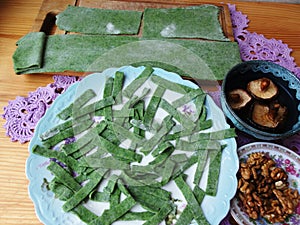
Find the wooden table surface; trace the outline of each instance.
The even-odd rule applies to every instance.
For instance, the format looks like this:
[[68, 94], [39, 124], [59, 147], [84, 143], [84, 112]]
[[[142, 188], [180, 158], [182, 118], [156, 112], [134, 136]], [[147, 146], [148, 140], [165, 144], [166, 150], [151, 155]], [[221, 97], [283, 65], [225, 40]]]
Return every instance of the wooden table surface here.
[[[39, 86], [45, 86], [49, 83], [53, 82], [52, 75], [16, 75], [13, 69], [12, 56], [16, 48], [15, 44], [18, 39], [32, 30], [32, 26], [42, 4], [42, 0], [0, 0], [0, 114], [3, 114], [3, 107], [7, 105], [9, 100], [13, 100], [18, 96], [27, 96], [29, 92], [36, 90]], [[28, 195], [28, 181], [25, 174], [25, 168], [26, 160], [29, 154], [28, 149], [28, 143], [22, 144], [15, 142], [11, 142], [10, 138], [5, 135], [5, 130], [3, 127], [5, 120], [1, 118], [0, 121], [0, 218], [0, 224], [41, 224], [36, 216], [33, 204]], [[293, 51], [291, 55], [295, 58], [296, 63], [300, 66], [300, 22], [299, 18], [300, 8], [300, 4], [280, 4], [276, 3], [240, 2], [222, 0], [220, 2], [236, 4], [238, 10], [247, 15], [250, 21], [248, 29], [250, 31], [265, 35], [266, 38], [273, 38], [281, 40], [289, 46]], [[201, 0], [195, 1], [190, 0], [172, 1], [170, 2], [186, 2], [201, 3]], [[213, 3], [217, 1], [206, 0], [207, 3]]]

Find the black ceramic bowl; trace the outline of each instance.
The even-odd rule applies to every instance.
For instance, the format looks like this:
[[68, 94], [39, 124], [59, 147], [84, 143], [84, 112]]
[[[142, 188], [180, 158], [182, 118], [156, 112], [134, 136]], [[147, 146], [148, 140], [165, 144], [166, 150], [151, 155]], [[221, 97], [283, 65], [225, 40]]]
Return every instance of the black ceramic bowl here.
[[[236, 128], [256, 138], [263, 140], [270, 140], [281, 139], [292, 135], [300, 131], [300, 80], [292, 73], [283, 67], [271, 62], [258, 60], [254, 60], [240, 63], [231, 69], [226, 76], [222, 84], [221, 102], [222, 108], [226, 116], [233, 124]], [[239, 88], [247, 90], [247, 85], [249, 82], [264, 77], [270, 79], [278, 88], [279, 93], [276, 97], [276, 101], [287, 107], [287, 114], [286, 118], [282, 124], [275, 128], [269, 128], [261, 126], [252, 121], [250, 114], [254, 103], [250, 102], [244, 109], [235, 110], [231, 108], [228, 102], [228, 93], [232, 90]]]

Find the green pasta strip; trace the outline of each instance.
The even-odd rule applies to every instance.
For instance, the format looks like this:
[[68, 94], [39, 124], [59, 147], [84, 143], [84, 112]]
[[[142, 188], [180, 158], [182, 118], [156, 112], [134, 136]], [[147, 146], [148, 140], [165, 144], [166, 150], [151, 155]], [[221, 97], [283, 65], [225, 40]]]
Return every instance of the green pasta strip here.
[[193, 190], [194, 195], [197, 200], [199, 204], [200, 206], [206, 194], [205, 191], [204, 191], [197, 185], [196, 184]]
[[134, 117], [135, 111], [135, 109], [131, 108], [130, 109], [118, 110], [113, 110], [112, 114], [113, 118], [125, 118]]
[[63, 145], [61, 149], [66, 155], [70, 155], [75, 152], [89, 144], [93, 139], [95, 137], [90, 134], [94, 132], [88, 132], [87, 134], [81, 137], [81, 138], [74, 142], [67, 144]]
[[158, 85], [159, 86], [169, 90], [183, 94], [187, 94], [186, 93], [191, 91], [195, 89], [192, 88], [181, 84], [175, 83], [173, 82], [156, 75], [152, 75], [154, 76], [151, 76], [151, 81]]
[[175, 179], [175, 182], [178, 187], [181, 191], [190, 207], [192, 211], [194, 218], [198, 224], [205, 225], [205, 224], [209, 224], [204, 215], [199, 203], [196, 198], [193, 192], [186, 182], [184, 180], [182, 176], [180, 176]]
[[190, 142], [195, 142], [205, 140], [221, 140], [229, 138], [232, 138], [236, 136], [235, 129], [233, 128], [230, 128], [221, 130], [217, 131], [211, 132], [193, 133], [195, 134], [191, 135]]
[[82, 205], [79, 205], [77, 206], [71, 210], [71, 212], [77, 215], [82, 221], [86, 223], [90, 223], [92, 221], [97, 218], [97, 215], [92, 212], [88, 209]]
[[174, 146], [171, 146], [168, 148], [163, 152], [156, 157], [150, 162], [149, 161], [149, 165], [159, 165], [165, 162], [166, 159], [171, 156], [171, 155], [175, 150]]
[[108, 127], [109, 125], [110, 129], [122, 136], [124, 138], [129, 139], [136, 144], [140, 145], [141, 143], [145, 141], [144, 138], [132, 132], [116, 123], [112, 122], [108, 122]]
[[111, 96], [107, 97], [95, 102], [88, 105], [87, 105], [79, 110], [77, 110], [73, 111], [73, 118], [78, 118], [87, 114], [94, 113], [99, 110], [109, 106], [113, 105], [115, 101], [113, 97]]
[[[154, 61], [161, 61], [168, 65], [173, 65], [181, 70], [178, 74], [185, 75], [198, 79], [211, 80], [220, 80], [224, 79], [224, 75], [235, 65], [241, 62], [239, 49], [237, 42], [205, 41], [198, 40], [166, 39], [147, 40], [143, 37], [133, 37], [121, 35], [112, 35], [108, 36], [102, 35], [80, 35], [76, 34], [62, 35], [50, 35], [43, 38], [47, 40], [46, 44], [40, 46], [39, 51], [44, 52], [38, 56], [44, 61], [40, 68], [33, 68], [20, 65], [29, 58], [36, 57], [35, 53], [31, 51], [32, 47], [26, 44], [36, 43], [37, 40], [30, 33], [23, 37], [22, 42], [18, 42], [18, 58], [14, 57], [14, 68], [18, 74], [23, 73], [61, 72], [68, 71], [87, 72], [102, 71], [107, 68], [115, 67], [116, 68], [125, 65], [130, 65], [137, 62]], [[165, 67], [166, 70], [177, 72], [172, 68]], [[18, 68], [22, 69], [19, 72]]]
[[44, 146], [49, 148], [54, 146], [64, 140], [72, 137], [75, 135], [87, 130], [90, 126], [91, 127], [94, 122], [92, 120], [88, 120], [81, 123], [74, 127], [69, 128], [60, 132], [55, 135], [44, 141], [43, 140], [43, 144]]
[[99, 183], [102, 179], [103, 175], [105, 174], [106, 170], [101, 170], [103, 171], [95, 171], [90, 175], [90, 179], [89, 182], [78, 191], [69, 199], [64, 203], [62, 207], [65, 212], [67, 212], [71, 210], [81, 203], [93, 190]]
[[144, 115], [143, 121], [146, 127], [151, 127], [151, 125], [157, 110], [161, 99], [166, 89], [158, 85], [152, 97], [151, 98]]
[[117, 184], [118, 187], [123, 194], [128, 197], [131, 196], [131, 195], [127, 188], [120, 179], [118, 179]]
[[172, 179], [174, 179], [184, 173], [184, 171], [185, 171], [196, 163], [197, 163], [198, 157], [195, 153], [194, 155], [193, 155], [189, 158], [187, 162], [184, 162], [177, 165], [177, 168], [175, 168], [174, 173], [172, 177]]
[[161, 169], [162, 169], [161, 174], [162, 178], [162, 182], [161, 180], [162, 185], [166, 185], [171, 179], [174, 172], [174, 171], [176, 164], [174, 161], [170, 160], [166, 160], [164, 164], [162, 164]]
[[137, 89], [149, 78], [153, 71], [153, 68], [149, 67], [145, 67], [144, 71], [135, 79], [127, 86], [123, 89], [123, 95], [127, 97], [127, 98], [131, 98]]
[[176, 222], [177, 225], [190, 225], [194, 217], [193, 214], [192, 210], [190, 205], [187, 205], [180, 215], [180, 216]]
[[[50, 189], [55, 195], [55, 197], [60, 199], [61, 200], [65, 201], [71, 197], [73, 196], [74, 192], [67, 187], [62, 184], [55, 181], [55, 177], [50, 183], [49, 185]], [[97, 215], [96, 215], [82, 205], [79, 205], [70, 211], [75, 214], [84, 222], [88, 223], [97, 218]]]
[[[144, 99], [144, 98], [150, 91], [150, 89], [146, 88], [144, 88], [141, 95], [139, 96], [135, 95], [130, 98], [127, 102], [125, 102], [121, 110], [127, 110], [131, 108], [135, 107], [135, 106], [140, 100]], [[121, 125], [125, 122], [125, 118], [116, 118], [115, 122]]]
[[57, 178], [53, 178], [49, 184], [49, 189], [55, 194], [55, 198], [56, 198], [62, 201], [66, 201], [68, 199], [73, 196], [74, 192], [69, 188], [60, 182]]
[[138, 221], [136, 220], [142, 221], [146, 221], [150, 219], [150, 218], [154, 216], [154, 213], [146, 211], [142, 211], [144, 212], [128, 212], [123, 216], [119, 218], [119, 220], [124, 221]]
[[111, 143], [111, 142], [100, 136], [99, 135], [100, 143], [100, 147], [110, 153], [116, 158], [120, 160], [124, 160], [126, 162], [140, 162], [142, 158], [142, 155], [140, 155], [130, 150], [125, 149]]
[[84, 106], [87, 102], [96, 96], [96, 93], [91, 89], [87, 89], [86, 91], [75, 99], [74, 102], [69, 105], [69, 106], [64, 109], [57, 115], [60, 119], [65, 120], [71, 117], [73, 111], [77, 110]]
[[[109, 77], [106, 81], [104, 88], [103, 94], [103, 98], [107, 98], [111, 96], [113, 97], [115, 96], [112, 96], [113, 89], [114, 79], [113, 77]], [[104, 111], [104, 115], [106, 119], [107, 120], [111, 121], [112, 119], [112, 106], [110, 105], [111, 106], [107, 106], [103, 109]]]
[[173, 209], [173, 206], [169, 203], [165, 203], [165, 204], [161, 206], [160, 210], [152, 217], [147, 221], [144, 223], [142, 224], [145, 225], [156, 225], [163, 221]]
[[210, 151], [209, 152], [209, 156], [210, 160], [209, 167], [209, 172], [207, 182], [206, 194], [213, 196], [215, 196], [217, 193], [218, 188], [219, 178], [221, 163], [222, 155], [222, 151], [218, 150], [212, 150]]
[[123, 201], [116, 205], [111, 206], [111, 208], [107, 210], [104, 211], [102, 215], [97, 218], [90, 223], [92, 225], [100, 225], [98, 224], [105, 225], [109, 225], [124, 215], [136, 204], [136, 201], [131, 197], [127, 197], [127, 198], [123, 200]]
[[130, 169], [130, 168], [129, 164], [123, 161], [117, 159], [113, 157], [104, 157], [106, 158], [93, 157], [93, 155], [91, 155], [89, 156], [80, 158], [80, 164], [83, 166], [95, 168], [103, 168], [113, 170], [121, 170]]
[[128, 187], [130, 191], [131, 190], [136, 195], [138, 194], [136, 193], [143, 192], [145, 196], [148, 195], [149, 197], [152, 196], [159, 199], [169, 201], [171, 198], [171, 193], [163, 189], [154, 187], [148, 185], [145, 185], [141, 186], [130, 186]]
[[194, 103], [196, 108], [195, 116], [194, 116], [196, 120], [199, 120], [201, 115], [202, 115], [203, 111], [205, 107], [206, 94], [204, 92], [203, 94], [196, 96], [195, 101], [194, 99]]
[[92, 192], [89, 197], [91, 200], [99, 202], [108, 202], [110, 198], [110, 193], [104, 192]]
[[156, 157], [161, 154], [166, 150], [169, 148], [173, 148], [174, 146], [169, 142], [163, 142], [161, 143], [154, 149], [152, 153], [151, 153], [153, 157]]
[[[142, 120], [144, 117], [144, 101], [141, 101], [134, 106], [135, 112], [133, 117], [133, 120]], [[145, 138], [145, 131], [141, 129], [138, 127], [133, 127], [133, 133], [139, 135], [141, 137]], [[136, 149], [138, 147], [137, 144], [133, 143], [131, 145], [131, 149]], [[131, 124], [132, 124], [131, 122], [132, 118], [129, 122]]]
[[112, 95], [115, 99], [115, 103], [118, 104], [122, 103], [122, 90], [125, 77], [125, 76], [123, 72], [118, 71], [115, 73], [114, 80]]
[[97, 137], [106, 127], [108, 125], [103, 121], [102, 121], [93, 128], [92, 128], [85, 134], [76, 140], [76, 141], [69, 144], [66, 144], [62, 146], [62, 150], [66, 155], [70, 155], [75, 152], [84, 147]]
[[158, 212], [162, 206], [163, 205], [170, 202], [170, 199], [161, 199], [160, 197], [156, 196], [151, 193], [147, 192], [144, 192], [143, 189], [144, 186], [128, 186], [128, 189], [131, 194], [138, 203], [145, 209], [151, 212]]
[[35, 145], [32, 149], [32, 151], [33, 153], [44, 157], [57, 159], [58, 160], [63, 163], [69, 168], [70, 168], [75, 171], [78, 172], [82, 171], [82, 169], [78, 163], [74, 158], [66, 156], [63, 152], [50, 149], [43, 146], [37, 145]]
[[148, 131], [152, 133], [154, 133], [158, 130], [156, 130], [152, 127], [149, 127], [145, 125], [143, 121], [138, 118], [139, 119], [132, 119], [130, 120], [130, 124], [131, 124], [135, 127], [133, 128], [137, 128], [144, 131]]
[[83, 117], [82, 117], [77, 120], [69, 120], [65, 122], [61, 123], [58, 125], [44, 132], [39, 136], [43, 141], [50, 138], [51, 137], [66, 129], [77, 125], [84, 121], [88, 120], [91, 118], [87, 115]]
[[86, 103], [96, 96], [96, 94], [93, 89], [88, 89], [86, 90], [85, 90], [83, 94], [76, 98], [73, 103], [74, 108], [78, 108], [78, 109], [85, 105]]
[[172, 155], [168, 158], [171, 158], [169, 159], [177, 163], [180, 163], [188, 161], [188, 156], [184, 153], [180, 154]]
[[119, 135], [119, 137], [113, 130], [106, 128], [108, 129], [106, 129], [99, 135], [109, 141], [113, 144], [115, 145], [119, 145], [124, 139]]
[[144, 173], [144, 174], [153, 172], [153, 166], [151, 165], [131, 165], [131, 171], [133, 174], [137, 174]]
[[97, 141], [96, 143], [97, 138], [93, 138], [95, 139], [92, 139], [89, 143], [82, 147], [83, 148], [78, 149], [78, 151], [74, 152], [72, 155], [73, 158], [78, 159], [88, 153], [95, 149], [97, 146]]
[[176, 149], [179, 149], [183, 151], [193, 151], [206, 150], [210, 150], [221, 149], [221, 144], [216, 140], [212, 140], [206, 139], [199, 141], [195, 142], [191, 142], [180, 139], [180, 140], [177, 141], [176, 145]]
[[199, 151], [198, 154], [198, 161], [195, 173], [194, 174], [194, 181], [193, 181], [195, 185], [199, 185], [201, 179], [205, 168], [206, 163], [208, 156], [208, 151], [206, 150], [204, 151]]
[[[213, 124], [213, 121], [210, 119], [206, 120], [206, 118], [203, 120], [202, 121], [199, 117], [199, 119], [193, 131], [194, 131], [194, 133], [204, 130], [211, 128]], [[204, 109], [206, 108], [204, 106], [203, 111], [205, 111]]]
[[176, 108], [181, 107], [181, 106], [190, 102], [195, 98], [199, 96], [200, 95], [205, 95], [202, 90], [203, 89], [194, 89], [187, 93], [183, 96], [175, 100], [171, 103], [175, 109]]
[[201, 122], [206, 120], [207, 116], [207, 109], [208, 108], [204, 107], [202, 109], [201, 115], [200, 113], [199, 121], [201, 121]]
[[167, 101], [164, 99], [162, 99], [160, 103], [160, 107], [166, 111], [176, 119], [185, 129], [190, 130], [194, 129], [195, 125], [193, 121], [183, 114], [181, 113], [175, 108]]
[[152, 178], [148, 178], [148, 176], [146, 173], [146, 179], [143, 177], [139, 178], [133, 176], [135, 175], [129, 171], [122, 171], [120, 177], [124, 183], [125, 184], [128, 186], [140, 186], [151, 185], [156, 188], [161, 186], [160, 182], [159, 182]]
[[176, 123], [172, 120], [172, 116], [169, 116], [165, 117], [162, 123], [162, 125], [161, 127], [156, 134], [145, 143], [140, 151], [146, 155], [148, 155], [152, 150], [155, 146], [156, 145], [161, 141], [162, 137], [168, 133], [172, 128], [175, 124]]
[[76, 182], [72, 175], [56, 163], [54, 162], [50, 162], [49, 166], [46, 168], [53, 173], [58, 180], [66, 186], [68, 187], [75, 192], [79, 190], [80, 190], [81, 186], [80, 184]]
[[212, 120], [207, 120], [200, 123], [201, 122], [198, 122], [193, 130], [187, 130], [183, 128], [182, 128], [178, 131], [171, 134], [167, 134], [164, 138], [165, 141], [176, 140], [182, 137], [191, 136], [191, 135], [200, 131], [205, 130], [212, 127]]
[[109, 203], [111, 207], [112, 206], [116, 205], [120, 203], [121, 193], [120, 189], [118, 187], [114, 189], [114, 190], [110, 195]]

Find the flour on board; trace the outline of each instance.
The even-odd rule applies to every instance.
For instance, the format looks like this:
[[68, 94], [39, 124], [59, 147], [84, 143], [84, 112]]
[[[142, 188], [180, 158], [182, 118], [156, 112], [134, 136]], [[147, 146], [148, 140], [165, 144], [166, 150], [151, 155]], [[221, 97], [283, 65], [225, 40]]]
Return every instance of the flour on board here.
[[173, 24], [171, 24], [167, 26], [160, 32], [161, 36], [166, 37], [171, 37], [175, 35], [176, 27], [176, 25], [172, 23]]
[[114, 23], [113, 25], [110, 21], [106, 26], [106, 32], [110, 34], [120, 34], [120, 30], [116, 29], [114, 25]]

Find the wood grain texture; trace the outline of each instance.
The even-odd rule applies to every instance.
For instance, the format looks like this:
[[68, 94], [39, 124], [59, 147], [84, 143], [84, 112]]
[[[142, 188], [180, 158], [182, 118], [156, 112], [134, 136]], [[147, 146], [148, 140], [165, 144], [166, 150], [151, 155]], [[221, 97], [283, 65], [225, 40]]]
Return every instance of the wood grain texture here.
[[[48, 75], [15, 75], [11, 57], [16, 47], [15, 44], [20, 37], [31, 31], [43, 1], [41, 0], [0, 0], [0, 114], [3, 114], [3, 108], [7, 105], [8, 101], [16, 98], [16, 96], [27, 96], [29, 92], [36, 90], [39, 86], [45, 86], [53, 81], [52, 76]], [[0, 224], [6, 225], [21, 224], [23, 225], [32, 224], [36, 225], [41, 223], [35, 215], [34, 206], [28, 195], [28, 181], [25, 174], [25, 168], [26, 160], [29, 154], [28, 149], [28, 144], [22, 144], [15, 142], [11, 142], [9, 137], [6, 136], [3, 127], [5, 120], [1, 118], [0, 123]], [[248, 16], [250, 21], [248, 30], [259, 34], [263, 34], [268, 38], [274, 38], [281, 40], [289, 46], [293, 51], [292, 55], [300, 66], [300, 43], [299, 39], [300, 29], [300, 22], [299, 18], [300, 4], [283, 4], [250, 2], [218, 1], [235, 3], [238, 9]], [[206, 2], [214, 3], [216, 1], [184, 0], [179, 1], [165, 0], [171, 4], [185, 4], [193, 2], [194, 4]], [[92, 4], [114, 4], [113, 0], [105, 3], [100, 0], [94, 0]], [[126, 6], [132, 4], [124, 2], [119, 7], [127, 8]], [[156, 4], [157, 0], [151, 0], [152, 4]], [[84, 4], [84, 0], [80, 0], [80, 4]]]

